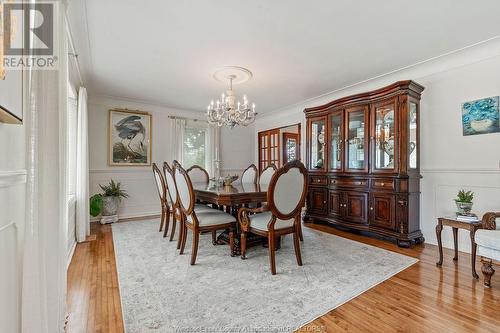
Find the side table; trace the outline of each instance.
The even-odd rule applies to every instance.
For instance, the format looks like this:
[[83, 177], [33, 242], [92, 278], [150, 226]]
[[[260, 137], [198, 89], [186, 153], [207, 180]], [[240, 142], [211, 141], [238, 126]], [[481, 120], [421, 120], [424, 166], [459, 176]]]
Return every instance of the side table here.
[[474, 239], [474, 235], [476, 230], [481, 228], [481, 221], [474, 222], [470, 222], [460, 221], [453, 217], [438, 217], [438, 223], [436, 227], [436, 232], [438, 244], [439, 254], [439, 260], [436, 264], [437, 266], [441, 266], [443, 262], [443, 254], [441, 234], [442, 232], [443, 226], [449, 226], [453, 229], [454, 244], [454, 248], [455, 252], [453, 260], [456, 261], [458, 260], [458, 229], [462, 229], [467, 230], [470, 232], [472, 255], [471, 253], [472, 276], [477, 279], [479, 278], [475, 268], [476, 264], [476, 245]]

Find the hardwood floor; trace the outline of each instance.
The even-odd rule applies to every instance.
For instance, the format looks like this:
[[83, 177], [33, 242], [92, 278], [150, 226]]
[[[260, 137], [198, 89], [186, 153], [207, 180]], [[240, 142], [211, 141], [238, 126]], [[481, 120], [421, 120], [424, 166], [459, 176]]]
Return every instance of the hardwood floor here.
[[[339, 331], [364, 332], [500, 332], [500, 271], [493, 276], [491, 289], [484, 288], [479, 263], [477, 268], [481, 280], [473, 280], [470, 270], [470, 255], [459, 252], [459, 262], [452, 262], [453, 252], [445, 249], [443, 268], [438, 268], [435, 264], [438, 259], [437, 247], [432, 245], [420, 245], [410, 249], [401, 249], [391, 242], [342, 231], [323, 225], [305, 224], [312, 228], [418, 258], [419, 262], [345, 304], [317, 319], [308, 325], [308, 332], [335, 332]], [[123, 324], [112, 236], [111, 227], [93, 223], [91, 229], [92, 234], [96, 234], [96, 241], [78, 244], [68, 271], [68, 309], [69, 315], [68, 332], [123, 332]]]

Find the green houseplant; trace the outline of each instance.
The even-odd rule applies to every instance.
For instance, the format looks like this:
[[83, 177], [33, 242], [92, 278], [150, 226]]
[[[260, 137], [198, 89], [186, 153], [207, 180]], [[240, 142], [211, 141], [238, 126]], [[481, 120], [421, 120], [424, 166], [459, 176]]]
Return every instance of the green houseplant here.
[[469, 214], [472, 208], [473, 204], [474, 193], [471, 191], [460, 190], [457, 195], [457, 197], [455, 200], [458, 209], [458, 213], [463, 214]]
[[112, 216], [116, 215], [120, 204], [121, 200], [128, 197], [128, 193], [121, 188], [121, 182], [115, 182], [112, 178], [108, 185], [99, 185], [103, 193], [94, 194], [90, 199], [90, 212], [91, 216], [95, 217], [101, 214], [104, 216]]

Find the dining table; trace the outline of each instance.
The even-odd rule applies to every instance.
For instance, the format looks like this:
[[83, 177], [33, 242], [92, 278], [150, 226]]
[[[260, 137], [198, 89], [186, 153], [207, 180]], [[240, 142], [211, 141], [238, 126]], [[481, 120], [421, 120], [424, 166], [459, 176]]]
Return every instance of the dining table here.
[[[251, 183], [235, 183], [227, 186], [211, 180], [209, 183], [196, 182], [192, 184], [195, 195], [197, 201], [213, 205], [213, 207], [223, 210], [232, 215], [237, 219], [238, 210], [242, 207], [256, 207], [267, 201], [267, 185], [262, 185]], [[267, 245], [267, 241], [263, 237], [253, 234], [249, 234], [247, 238], [247, 247], [253, 246], [259, 244]], [[217, 236], [216, 243], [220, 245], [225, 244], [229, 244], [229, 232], [227, 229]], [[232, 255], [240, 255], [240, 227], [238, 222], [236, 230], [238, 235], [235, 239], [235, 245]]]

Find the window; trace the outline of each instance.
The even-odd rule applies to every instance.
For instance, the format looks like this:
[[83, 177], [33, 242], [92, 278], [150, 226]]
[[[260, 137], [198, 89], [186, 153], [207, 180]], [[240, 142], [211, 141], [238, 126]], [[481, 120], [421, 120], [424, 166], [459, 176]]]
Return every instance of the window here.
[[186, 126], [184, 134], [184, 150], [183, 163], [186, 168], [188, 168], [194, 165], [198, 165], [206, 169], [207, 168], [206, 163], [207, 129], [194, 127], [190, 127]]

